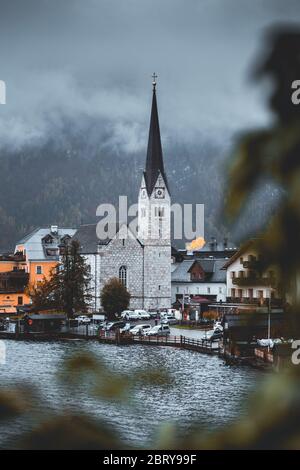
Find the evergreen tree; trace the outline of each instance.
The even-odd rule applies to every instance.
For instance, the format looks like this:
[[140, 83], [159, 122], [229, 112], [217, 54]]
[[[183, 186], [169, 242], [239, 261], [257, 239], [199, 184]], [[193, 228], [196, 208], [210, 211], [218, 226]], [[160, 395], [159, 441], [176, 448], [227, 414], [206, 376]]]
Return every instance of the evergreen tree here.
[[34, 308], [56, 308], [65, 312], [69, 318], [73, 316], [75, 312], [87, 312], [91, 297], [89, 284], [90, 282], [90, 274], [89, 267], [86, 263], [84, 257], [80, 254], [79, 243], [74, 240], [61, 247], [62, 255], [61, 263], [52, 272], [49, 280], [44, 280], [42, 284], [37, 288], [32, 289], [29, 293], [32, 299]]

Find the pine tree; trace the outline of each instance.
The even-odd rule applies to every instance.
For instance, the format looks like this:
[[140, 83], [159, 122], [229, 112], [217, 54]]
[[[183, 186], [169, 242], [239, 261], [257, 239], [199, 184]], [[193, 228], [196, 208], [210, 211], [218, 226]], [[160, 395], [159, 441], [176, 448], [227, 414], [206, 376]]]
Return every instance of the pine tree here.
[[65, 312], [69, 318], [74, 316], [75, 312], [87, 312], [91, 298], [90, 289], [90, 273], [89, 268], [84, 258], [80, 253], [80, 247], [78, 242], [74, 240], [61, 247], [62, 258], [57, 268], [53, 270], [48, 280], [44, 280], [42, 284], [37, 288], [32, 289], [30, 292], [34, 308], [56, 308]]

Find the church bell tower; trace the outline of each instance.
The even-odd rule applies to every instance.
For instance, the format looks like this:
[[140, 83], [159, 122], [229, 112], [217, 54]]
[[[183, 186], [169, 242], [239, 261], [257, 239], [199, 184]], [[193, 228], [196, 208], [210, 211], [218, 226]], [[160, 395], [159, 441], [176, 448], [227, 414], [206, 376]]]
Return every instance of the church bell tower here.
[[171, 253], [170, 230], [170, 208], [171, 202], [169, 189], [164, 167], [158, 115], [156, 93], [156, 80], [157, 76], [153, 73], [153, 86], [152, 105], [146, 163], [146, 167], [143, 175], [139, 193], [138, 206], [138, 216], [139, 238], [144, 246], [144, 308], [148, 309], [167, 308], [171, 307]]

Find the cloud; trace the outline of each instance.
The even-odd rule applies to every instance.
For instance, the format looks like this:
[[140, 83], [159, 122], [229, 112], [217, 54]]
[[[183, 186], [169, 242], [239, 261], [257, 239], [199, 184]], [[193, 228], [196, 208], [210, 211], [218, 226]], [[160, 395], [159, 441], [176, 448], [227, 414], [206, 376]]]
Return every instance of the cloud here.
[[272, 0], [247, 2], [238, 0], [163, 0], [84, 0], [63, 1], [59, 0], [0, 0], [0, 29], [1, 79], [5, 80], [7, 88], [7, 104], [0, 106], [0, 146], [8, 146], [13, 149], [34, 144], [61, 134], [67, 124], [73, 131], [91, 128], [99, 127], [98, 139], [116, 150], [122, 149], [126, 152], [135, 152], [145, 146], [151, 96], [151, 75], [154, 70], [158, 73], [158, 89], [161, 127], [166, 140], [196, 141], [204, 137], [221, 143], [244, 127], [265, 124], [269, 118], [264, 106], [260, 89], [247, 81], [249, 66], [259, 47], [262, 30], [274, 21], [293, 20], [300, 12], [299, 2], [292, 0], [284, 2]]

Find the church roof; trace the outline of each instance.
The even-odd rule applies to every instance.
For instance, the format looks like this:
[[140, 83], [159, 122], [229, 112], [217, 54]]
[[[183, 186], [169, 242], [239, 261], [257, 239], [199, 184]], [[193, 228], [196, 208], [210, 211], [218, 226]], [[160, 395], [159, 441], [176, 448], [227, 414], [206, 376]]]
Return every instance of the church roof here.
[[84, 253], [96, 253], [98, 245], [107, 245], [111, 241], [107, 238], [103, 240], [98, 239], [96, 231], [97, 224], [84, 224], [79, 227], [74, 236], [73, 239], [77, 240], [80, 244], [81, 252]]
[[156, 182], [160, 172], [168, 189], [167, 180], [164, 169], [163, 157], [160, 132], [158, 113], [156, 95], [156, 91], [155, 87], [156, 83], [154, 81], [153, 88], [152, 107], [151, 112], [150, 125], [148, 143], [146, 163], [146, 170], [144, 173], [147, 191], [150, 196], [154, 188]]
[[[92, 254], [98, 252], [98, 246], [104, 246], [109, 244], [112, 238], [107, 237], [102, 239], [98, 237], [97, 232], [97, 224], [95, 223], [93, 224], [84, 224], [80, 226], [73, 237], [73, 239], [78, 241], [80, 245], [80, 249], [81, 253], [86, 254]], [[115, 224], [113, 228], [113, 233], [117, 234], [123, 224]], [[137, 238], [137, 240], [141, 245], [141, 243]]]

